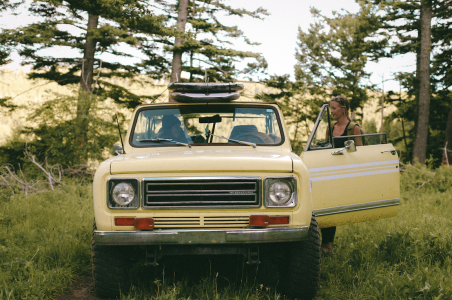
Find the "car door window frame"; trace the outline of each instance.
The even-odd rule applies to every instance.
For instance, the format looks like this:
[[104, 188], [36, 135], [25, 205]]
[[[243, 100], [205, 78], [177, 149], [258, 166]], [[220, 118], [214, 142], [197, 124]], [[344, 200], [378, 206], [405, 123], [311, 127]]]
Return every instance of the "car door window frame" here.
[[[327, 149], [331, 149], [333, 148], [332, 139], [332, 132], [330, 115], [329, 106], [328, 104], [324, 104], [321, 109], [316, 121], [313, 129], [305, 147], [304, 151], [310, 151]], [[310, 147], [313, 140], [317, 132], [319, 125], [323, 118], [325, 112], [326, 114], [327, 112], [328, 121], [328, 125], [327, 123], [329, 133], [328, 140], [329, 145], [328, 147], [324, 147], [312, 148]]]

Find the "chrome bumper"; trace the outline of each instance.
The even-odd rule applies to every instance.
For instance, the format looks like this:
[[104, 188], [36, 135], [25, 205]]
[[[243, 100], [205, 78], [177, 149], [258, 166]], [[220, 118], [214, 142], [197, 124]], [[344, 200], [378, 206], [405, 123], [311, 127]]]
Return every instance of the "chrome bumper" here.
[[143, 231], [94, 231], [94, 240], [97, 245], [166, 245], [170, 244], [174, 245], [227, 244], [250, 244], [261, 243], [284, 242], [299, 241], [307, 239], [308, 235], [308, 226], [300, 227], [273, 228], [257, 229], [220, 229], [198, 230], [165, 230]]

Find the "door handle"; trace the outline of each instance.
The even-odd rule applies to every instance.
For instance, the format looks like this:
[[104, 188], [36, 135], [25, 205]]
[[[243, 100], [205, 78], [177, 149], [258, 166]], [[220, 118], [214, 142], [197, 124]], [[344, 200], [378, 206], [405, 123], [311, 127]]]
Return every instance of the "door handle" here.
[[396, 155], [397, 151], [396, 153], [396, 150], [383, 150], [385, 151], [381, 151], [381, 153], [387, 152], [391, 152], [392, 155]]
[[343, 151], [346, 150], [349, 152], [357, 152], [355, 144], [353, 140], [347, 140], [349, 141], [345, 141], [344, 144], [345, 147], [336, 150], [331, 153], [333, 155], [343, 155]]
[[343, 151], [347, 148], [343, 147], [345, 148], [341, 148], [336, 150], [331, 153], [333, 155], [341, 155], [345, 154], [341, 151]]

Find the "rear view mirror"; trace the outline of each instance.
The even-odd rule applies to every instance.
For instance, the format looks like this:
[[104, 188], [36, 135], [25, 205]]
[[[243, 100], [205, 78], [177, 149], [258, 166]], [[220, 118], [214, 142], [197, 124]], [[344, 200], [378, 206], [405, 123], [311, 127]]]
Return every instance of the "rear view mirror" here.
[[222, 121], [222, 119], [218, 114], [211, 117], [200, 117], [199, 119], [199, 123], [218, 123]]

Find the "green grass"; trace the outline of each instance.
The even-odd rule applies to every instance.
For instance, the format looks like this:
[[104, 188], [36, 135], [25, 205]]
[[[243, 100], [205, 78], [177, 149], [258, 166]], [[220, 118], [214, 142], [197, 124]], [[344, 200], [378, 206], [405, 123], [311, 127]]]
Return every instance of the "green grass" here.
[[322, 263], [321, 288], [318, 294], [318, 299], [452, 299], [452, 259], [451, 255], [452, 247], [452, 188], [442, 192], [430, 190], [411, 189], [403, 192], [403, 196], [398, 214], [395, 218], [339, 227], [337, 232], [336, 247], [337, 256], [325, 258]]
[[10, 198], [7, 193], [0, 194], [0, 299], [46, 299], [66, 289], [76, 274], [89, 272], [90, 266], [90, 251], [93, 214], [92, 209], [92, 193], [90, 185], [73, 182], [69, 182], [53, 191], [30, 195], [26, 197], [22, 194]]
[[[336, 237], [336, 255], [322, 259], [321, 287], [317, 299], [452, 299], [452, 168], [441, 168], [434, 171], [419, 167], [409, 167], [402, 177], [402, 198], [398, 216], [394, 218], [339, 227]], [[55, 191], [27, 196], [17, 195], [11, 198], [0, 193], [0, 299], [45, 299], [54, 297], [66, 289], [77, 274], [87, 274], [90, 269], [91, 228], [93, 219], [91, 185], [69, 182]], [[155, 299], [285, 299], [279, 289], [260, 285], [251, 271], [248, 277], [245, 265], [225, 260], [229, 268], [225, 270], [221, 262], [193, 262], [191, 258], [185, 267], [188, 271], [176, 274], [177, 267], [183, 265], [174, 261], [175, 266], [157, 270], [155, 278], [146, 270], [135, 270], [136, 284], [122, 296], [122, 300]], [[189, 271], [194, 267], [200, 270], [196, 275]]]

